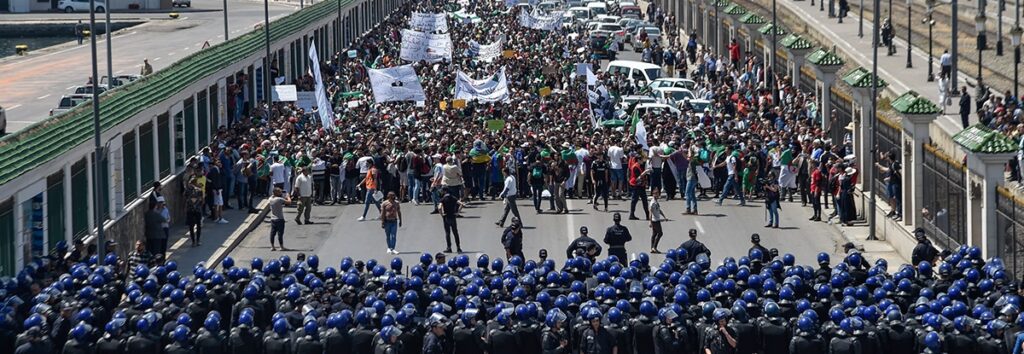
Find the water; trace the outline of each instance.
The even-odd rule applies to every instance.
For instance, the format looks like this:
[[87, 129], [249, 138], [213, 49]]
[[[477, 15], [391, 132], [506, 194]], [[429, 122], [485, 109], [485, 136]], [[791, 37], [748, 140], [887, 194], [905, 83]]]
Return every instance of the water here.
[[29, 45], [29, 52], [39, 50], [43, 48], [67, 42], [76, 40], [75, 36], [71, 36], [48, 36], [44, 37], [18, 38], [14, 38], [0, 37], [0, 58], [10, 56], [16, 54], [15, 46], [21, 44]]

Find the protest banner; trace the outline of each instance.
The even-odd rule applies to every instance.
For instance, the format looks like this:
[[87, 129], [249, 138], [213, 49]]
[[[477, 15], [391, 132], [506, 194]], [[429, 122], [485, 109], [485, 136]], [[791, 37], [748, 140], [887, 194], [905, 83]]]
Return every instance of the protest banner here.
[[392, 101], [426, 101], [426, 96], [418, 77], [412, 65], [405, 65], [383, 69], [367, 69], [376, 103], [380, 103]]
[[507, 101], [509, 97], [507, 81], [505, 74], [504, 67], [495, 74], [480, 80], [474, 80], [467, 74], [459, 70], [456, 77], [455, 96], [457, 99], [476, 100], [483, 102]]
[[485, 121], [485, 127], [490, 131], [499, 131], [503, 129], [504, 129], [506, 123], [505, 120], [499, 119], [493, 119]]
[[470, 55], [475, 57], [479, 60], [487, 62], [492, 61], [502, 54], [502, 41], [497, 41], [493, 43], [482, 45], [474, 40], [469, 43], [469, 51]]
[[297, 91], [295, 85], [277, 85], [272, 87], [271, 97], [273, 102], [293, 102], [297, 100]]
[[449, 34], [434, 34], [405, 29], [401, 33], [402, 40], [400, 48], [400, 58], [407, 61], [416, 62], [421, 60], [432, 63], [438, 62], [444, 60], [451, 61], [452, 57], [453, 45]]
[[439, 32], [443, 33], [448, 32], [447, 16], [443, 13], [429, 13], [413, 12], [409, 22], [409, 27], [415, 30], [429, 33], [432, 32]]

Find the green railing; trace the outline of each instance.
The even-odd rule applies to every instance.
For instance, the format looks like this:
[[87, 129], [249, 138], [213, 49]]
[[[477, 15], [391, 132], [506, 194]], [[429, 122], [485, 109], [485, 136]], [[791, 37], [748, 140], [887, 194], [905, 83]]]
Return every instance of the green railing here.
[[[106, 131], [135, 116], [150, 107], [180, 92], [191, 85], [212, 75], [225, 67], [252, 55], [264, 53], [264, 35], [262, 31], [251, 31], [241, 36], [193, 54], [152, 75], [102, 95], [100, 119], [102, 130]], [[62, 114], [38, 122], [18, 132], [0, 139], [0, 185], [6, 184], [19, 176], [61, 156], [75, 147], [93, 138], [92, 108], [88, 103]], [[336, 16], [338, 2], [325, 1], [288, 15], [271, 23], [270, 37], [272, 42], [300, 32], [305, 26], [329, 16]], [[341, 0], [343, 7], [357, 0]]]

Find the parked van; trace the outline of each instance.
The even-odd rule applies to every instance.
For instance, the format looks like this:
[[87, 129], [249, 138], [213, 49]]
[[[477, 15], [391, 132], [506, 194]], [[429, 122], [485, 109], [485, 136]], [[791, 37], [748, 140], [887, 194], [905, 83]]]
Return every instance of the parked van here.
[[631, 82], [638, 86], [644, 86], [653, 81], [661, 77], [661, 67], [654, 64], [628, 60], [616, 60], [609, 62], [606, 72], [609, 73], [623, 75], [629, 78]]
[[599, 15], [607, 15], [608, 13], [607, 5], [604, 3], [599, 1], [595, 1], [587, 4], [586, 6], [590, 12], [591, 18], [595, 18]]

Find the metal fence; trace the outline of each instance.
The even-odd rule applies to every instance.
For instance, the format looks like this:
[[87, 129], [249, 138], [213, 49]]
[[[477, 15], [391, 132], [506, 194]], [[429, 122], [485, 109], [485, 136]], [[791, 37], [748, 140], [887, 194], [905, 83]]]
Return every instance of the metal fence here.
[[[894, 153], [895, 159], [900, 159], [902, 155], [902, 133], [900, 128], [893, 122], [882, 116], [878, 116], [878, 123], [875, 132], [875, 141], [877, 145], [877, 151], [880, 153]], [[885, 180], [886, 174], [877, 168], [872, 168], [874, 182], [873, 187], [878, 196], [882, 197], [892, 207], [896, 207], [890, 203]], [[889, 163], [888, 160], [884, 160], [883, 165]]]
[[945, 249], [951, 249], [967, 242], [967, 229], [966, 218], [967, 214], [966, 195], [967, 177], [964, 164], [953, 159], [934, 146], [925, 143], [924, 148], [924, 156], [923, 192], [924, 206], [928, 211], [924, 215], [926, 232], [935, 244]]
[[1002, 258], [1006, 267], [1012, 271], [1013, 279], [1020, 279], [1024, 273], [1024, 237], [1024, 199], [1014, 196], [1012, 192], [999, 185], [996, 195], [996, 225], [997, 256]]
[[814, 92], [815, 88], [815, 81], [816, 79], [813, 75], [813, 73], [803, 69], [804, 68], [796, 68], [800, 71], [799, 84], [799, 89], [804, 92]]
[[[841, 144], [848, 133], [853, 133], [846, 130], [846, 126], [852, 122], [853, 112], [853, 105], [852, 100], [844, 95], [835, 93], [837, 92], [833, 90], [828, 93], [832, 108], [836, 110], [837, 116], [835, 120], [831, 123], [830, 136], [834, 144]], [[821, 112], [828, 119], [830, 112]]]

